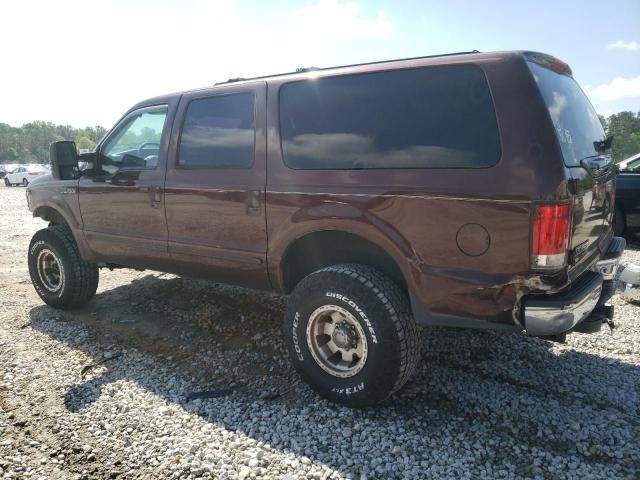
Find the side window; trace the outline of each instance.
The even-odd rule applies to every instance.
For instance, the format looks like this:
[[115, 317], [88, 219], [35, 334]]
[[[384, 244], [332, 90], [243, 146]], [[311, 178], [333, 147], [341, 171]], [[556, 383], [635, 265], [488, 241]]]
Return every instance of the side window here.
[[253, 93], [241, 93], [196, 99], [190, 102], [186, 111], [179, 144], [178, 167], [198, 169], [206, 168], [231, 169], [249, 168], [253, 165], [255, 150], [255, 99]]
[[168, 109], [166, 105], [142, 110], [138, 113], [131, 116], [121, 125], [113, 136], [109, 138], [100, 151], [100, 162], [102, 169], [112, 174], [121, 169], [133, 169], [137, 170], [157, 168], [161, 140]]
[[479, 168], [492, 166], [498, 162], [501, 152], [495, 112], [486, 78], [482, 69], [471, 65], [455, 65], [368, 73], [307, 80], [285, 84], [280, 91], [280, 125], [284, 162], [293, 169], [362, 169], [423, 168]]

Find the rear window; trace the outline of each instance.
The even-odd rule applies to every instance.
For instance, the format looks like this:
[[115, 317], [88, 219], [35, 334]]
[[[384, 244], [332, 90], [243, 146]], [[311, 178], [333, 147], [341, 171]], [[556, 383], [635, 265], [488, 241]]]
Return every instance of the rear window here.
[[500, 157], [500, 144], [494, 108], [484, 73], [477, 66], [461, 65], [381, 72], [307, 80], [285, 84], [280, 91], [280, 125], [284, 161], [289, 167], [297, 169], [363, 169], [424, 168], [483, 168], [496, 164]]
[[574, 79], [567, 75], [558, 73], [532, 62], [527, 62], [544, 100], [555, 129], [557, 138], [561, 148], [565, 164], [569, 166], [578, 166], [582, 160], [599, 154], [595, 144], [605, 139], [605, 133], [595, 110], [582, 90]]

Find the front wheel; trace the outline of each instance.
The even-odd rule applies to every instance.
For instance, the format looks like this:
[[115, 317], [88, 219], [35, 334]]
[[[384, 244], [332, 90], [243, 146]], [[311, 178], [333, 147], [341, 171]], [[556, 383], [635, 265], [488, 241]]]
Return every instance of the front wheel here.
[[43, 301], [54, 308], [69, 309], [79, 307], [87, 303], [94, 295], [97, 289], [99, 277], [99, 272], [97, 266], [86, 262], [81, 258], [77, 245], [70, 229], [65, 225], [56, 225], [37, 231], [31, 241], [28, 254], [28, 262], [30, 277], [36, 291]]
[[5, 177], [4, 182], [6, 187], [11, 187], [12, 185], [8, 178]]
[[420, 358], [419, 332], [412, 315], [407, 296], [394, 282], [376, 270], [362, 265], [344, 264], [321, 269], [304, 278], [290, 296], [285, 315], [284, 332], [291, 360], [302, 378], [323, 398], [352, 407], [369, 407], [381, 402], [400, 389], [412, 375]]

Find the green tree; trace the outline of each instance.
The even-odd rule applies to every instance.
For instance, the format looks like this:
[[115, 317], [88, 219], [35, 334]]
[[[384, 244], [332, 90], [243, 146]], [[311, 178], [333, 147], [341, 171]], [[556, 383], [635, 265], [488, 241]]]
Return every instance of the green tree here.
[[86, 136], [84, 135], [83, 135], [76, 139], [76, 144], [78, 149], [87, 149], [91, 151], [95, 148], [95, 142]]
[[15, 127], [0, 122], [0, 163], [47, 163], [49, 158], [49, 145], [53, 142], [63, 140], [75, 140], [79, 148], [94, 149], [97, 142], [103, 137], [107, 130], [100, 126], [90, 126], [80, 129], [67, 125], [57, 125], [49, 122], [36, 121]]
[[606, 128], [607, 134], [613, 136], [612, 153], [615, 160], [620, 161], [637, 153], [640, 153], [640, 112], [635, 113], [628, 111], [610, 115], [606, 121]]

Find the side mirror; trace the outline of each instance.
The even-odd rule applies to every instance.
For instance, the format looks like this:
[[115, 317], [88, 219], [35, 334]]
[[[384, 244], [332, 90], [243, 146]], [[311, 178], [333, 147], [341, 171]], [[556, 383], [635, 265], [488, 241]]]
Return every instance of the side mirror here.
[[79, 178], [78, 155], [75, 143], [71, 141], [59, 141], [51, 144], [50, 147], [50, 158], [52, 169], [52, 178], [59, 180], [69, 180]]

